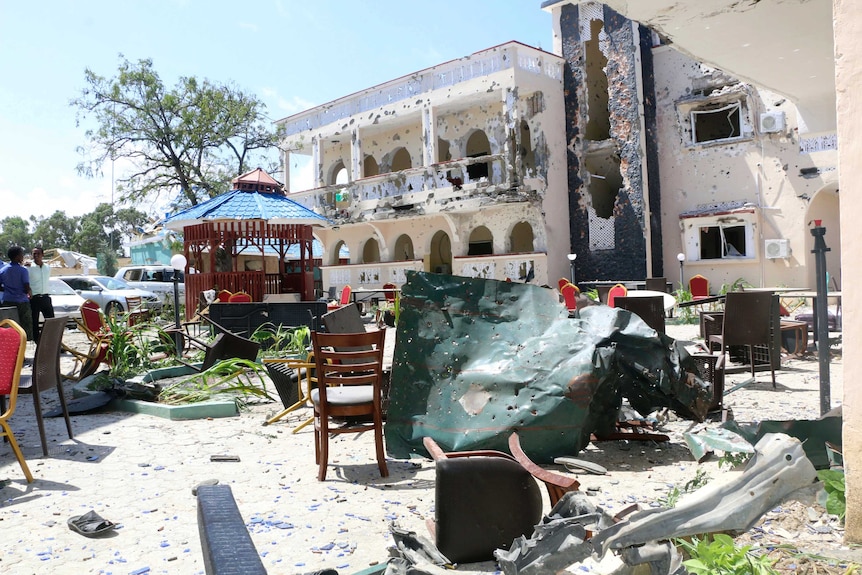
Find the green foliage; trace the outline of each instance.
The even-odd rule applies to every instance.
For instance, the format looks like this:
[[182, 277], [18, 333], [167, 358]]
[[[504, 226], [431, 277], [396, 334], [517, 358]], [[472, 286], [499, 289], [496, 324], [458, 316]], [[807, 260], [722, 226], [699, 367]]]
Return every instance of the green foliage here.
[[600, 299], [599, 294], [597, 289], [594, 288], [583, 292], [583, 295], [593, 301], [594, 301], [598, 302]]
[[732, 470], [748, 462], [752, 455], [751, 453], [735, 452], [725, 451], [718, 461], [718, 465], [719, 469], [726, 468]]
[[663, 498], [658, 500], [664, 507], [671, 508], [675, 507], [682, 495], [693, 492], [707, 484], [710, 478], [704, 468], [697, 468], [694, 478], [685, 483], [681, 488], [675, 485], [670, 489], [667, 495]]
[[165, 195], [179, 206], [195, 205], [226, 190], [231, 178], [247, 170], [250, 165], [260, 164], [257, 157], [262, 151], [275, 150], [276, 137], [264, 112], [266, 107], [258, 98], [230, 85], [220, 85], [190, 77], [182, 77], [172, 89], [164, 85], [149, 58], [131, 62], [120, 55], [119, 67], [114, 77], [106, 78], [86, 69], [84, 79], [86, 87], [71, 103], [78, 111], [79, 124], [84, 118], [97, 126], [85, 132], [87, 144], [78, 148], [85, 158], [78, 166], [78, 173], [92, 177], [98, 175], [106, 162], [125, 157], [134, 168], [116, 180], [120, 201], [135, 206]]
[[683, 548], [690, 558], [684, 561], [684, 566], [695, 575], [777, 575], [778, 571], [773, 568], [774, 560], [764, 555], [757, 555], [751, 552], [751, 546], [737, 547], [730, 536], [723, 534], [714, 534], [711, 538], [707, 536], [703, 538], [692, 537], [690, 542], [682, 539], [676, 541], [677, 545]]
[[826, 495], [824, 507], [828, 513], [838, 516], [841, 521], [845, 519], [846, 510], [845, 487], [845, 475], [843, 470], [825, 469], [818, 471], [818, 478], [823, 484]]
[[306, 326], [293, 327], [277, 326], [268, 322], [258, 327], [249, 338], [259, 343], [266, 348], [264, 355], [272, 357], [289, 354], [305, 357], [310, 340], [310, 329]]
[[196, 403], [209, 400], [219, 394], [232, 394], [241, 408], [246, 398], [255, 397], [273, 399], [267, 392], [263, 385], [258, 386], [250, 376], [251, 372], [256, 374], [261, 383], [265, 382], [266, 369], [261, 364], [247, 360], [234, 358], [218, 362], [207, 370], [190, 378], [164, 387], [159, 394], [159, 402], [168, 405], [174, 405]]
[[25, 252], [29, 251], [30, 244], [32, 243], [32, 237], [28, 229], [28, 223], [22, 218], [18, 216], [9, 216], [0, 220], [0, 259], [6, 261], [6, 253], [8, 249], [14, 245], [25, 247]]
[[[687, 307], [683, 308], [678, 308], [678, 314], [682, 323], [687, 324], [697, 323], [698, 318], [694, 307]], [[690, 291], [684, 288], [679, 288], [673, 292], [677, 302], [679, 304], [693, 301], [693, 297]]]
[[749, 288], [753, 287], [748, 281], [743, 278], [738, 278], [730, 284], [722, 284], [722, 285], [719, 291], [719, 295], [725, 295], [729, 292], [734, 292], [741, 291], [745, 288]]

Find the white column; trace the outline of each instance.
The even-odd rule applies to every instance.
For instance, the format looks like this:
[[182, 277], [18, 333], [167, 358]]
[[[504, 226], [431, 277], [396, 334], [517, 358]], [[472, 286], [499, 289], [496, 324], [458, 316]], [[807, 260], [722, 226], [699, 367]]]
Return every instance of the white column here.
[[350, 181], [354, 182], [362, 177], [362, 165], [363, 157], [358, 129], [354, 129], [351, 133], [351, 174]]
[[312, 140], [312, 163], [314, 171], [314, 187], [318, 188], [324, 186], [323, 173], [323, 152], [322, 143], [320, 139], [315, 136]]
[[427, 167], [437, 162], [437, 147], [436, 124], [433, 108], [429, 106], [423, 108], [422, 113], [422, 127], [423, 149], [423, 166]]
[[289, 193], [290, 191], [290, 151], [285, 148], [282, 152], [283, 174], [284, 192]]

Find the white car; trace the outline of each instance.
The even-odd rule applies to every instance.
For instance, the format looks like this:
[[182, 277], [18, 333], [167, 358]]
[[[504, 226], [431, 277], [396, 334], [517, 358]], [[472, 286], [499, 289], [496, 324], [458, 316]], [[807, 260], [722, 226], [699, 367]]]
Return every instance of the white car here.
[[143, 307], [157, 313], [161, 312], [162, 300], [159, 295], [151, 291], [134, 288], [123, 280], [107, 276], [80, 276], [59, 276], [57, 277], [72, 287], [72, 289], [85, 299], [90, 299], [98, 303], [103, 312], [107, 315], [114, 315], [128, 311], [127, 297], [140, 297]]
[[169, 266], [163, 265], [133, 265], [122, 267], [116, 272], [114, 277], [124, 280], [131, 286], [137, 288], [154, 292], [161, 296], [163, 302], [168, 303], [173, 302], [174, 286], [173, 280], [176, 273], [178, 283], [179, 301], [184, 302], [185, 294], [184, 275], [182, 271], [176, 270]]
[[[66, 283], [58, 278], [50, 278], [49, 283], [49, 289], [55, 317], [65, 317], [69, 323], [81, 318], [80, 306], [86, 301]], [[43, 318], [40, 313], [40, 318], [45, 319]]]

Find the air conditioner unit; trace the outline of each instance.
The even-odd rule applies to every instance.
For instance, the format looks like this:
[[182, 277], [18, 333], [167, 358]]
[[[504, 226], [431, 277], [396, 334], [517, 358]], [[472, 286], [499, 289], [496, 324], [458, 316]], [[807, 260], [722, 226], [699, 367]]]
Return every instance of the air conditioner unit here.
[[784, 112], [779, 111], [760, 113], [759, 124], [759, 131], [762, 133], [775, 133], [783, 131], [785, 128], [785, 116]]
[[765, 257], [768, 259], [773, 259], [788, 258], [790, 255], [789, 239], [767, 239], [765, 242]]

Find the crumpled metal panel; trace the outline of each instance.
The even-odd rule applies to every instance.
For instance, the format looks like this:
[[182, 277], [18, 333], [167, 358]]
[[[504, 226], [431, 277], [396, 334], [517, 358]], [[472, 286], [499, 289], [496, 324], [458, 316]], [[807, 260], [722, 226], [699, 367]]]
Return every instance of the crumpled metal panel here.
[[497, 449], [505, 451], [510, 430], [517, 428], [525, 451], [538, 462], [551, 462], [554, 456], [577, 453], [588, 443], [591, 432], [612, 432], [623, 396], [641, 413], [668, 406], [684, 417], [703, 420], [711, 401], [711, 394], [685, 350], [671, 339], [658, 334], [632, 313], [603, 306], [590, 306], [580, 311], [580, 318], [571, 319], [554, 290], [525, 284], [408, 271], [408, 281], [402, 287], [385, 435], [388, 454], [399, 459], [424, 451], [421, 438], [429, 435], [447, 450]]

